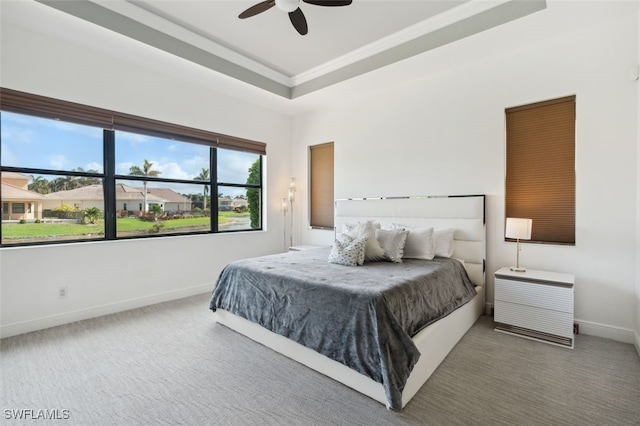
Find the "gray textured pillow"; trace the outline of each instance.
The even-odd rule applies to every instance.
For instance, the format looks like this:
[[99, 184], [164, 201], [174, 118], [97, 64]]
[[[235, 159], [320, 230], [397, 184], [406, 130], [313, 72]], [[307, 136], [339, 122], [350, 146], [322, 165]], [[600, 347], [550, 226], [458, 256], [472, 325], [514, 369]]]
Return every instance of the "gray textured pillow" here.
[[435, 251], [434, 228], [412, 228], [397, 224], [393, 224], [395, 229], [404, 229], [409, 231], [405, 244], [403, 257], [405, 258], [432, 260], [435, 255]]
[[328, 262], [348, 266], [358, 266], [364, 264], [365, 254], [365, 249], [367, 241], [367, 237], [357, 238], [354, 239], [346, 235], [342, 240], [335, 240], [334, 244], [329, 255]]
[[384, 251], [384, 259], [396, 263], [401, 263], [404, 251], [405, 244], [409, 231], [402, 229], [393, 229], [389, 230], [383, 229], [379, 229], [375, 231], [375, 236]]

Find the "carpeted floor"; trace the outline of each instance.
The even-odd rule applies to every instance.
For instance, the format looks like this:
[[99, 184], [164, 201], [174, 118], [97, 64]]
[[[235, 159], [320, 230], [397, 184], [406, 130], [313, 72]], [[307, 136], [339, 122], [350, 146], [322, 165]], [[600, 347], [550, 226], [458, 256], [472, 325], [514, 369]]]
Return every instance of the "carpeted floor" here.
[[[481, 317], [402, 412], [388, 411], [383, 405], [215, 323], [208, 307], [208, 294], [192, 297], [5, 339], [0, 342], [3, 424], [134, 425], [464, 425], [640, 425], [640, 358], [631, 345], [583, 335], [577, 335], [574, 351], [495, 332], [491, 317]], [[59, 420], [15, 420], [16, 416], [38, 417], [54, 414]]]

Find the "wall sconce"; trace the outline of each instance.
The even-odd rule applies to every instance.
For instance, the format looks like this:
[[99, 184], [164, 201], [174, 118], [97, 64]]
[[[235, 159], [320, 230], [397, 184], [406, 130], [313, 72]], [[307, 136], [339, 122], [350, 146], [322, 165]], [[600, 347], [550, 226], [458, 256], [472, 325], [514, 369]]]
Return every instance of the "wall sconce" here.
[[526, 268], [519, 266], [519, 256], [520, 248], [519, 241], [520, 239], [531, 240], [532, 219], [520, 218], [506, 218], [506, 224], [505, 237], [508, 238], [516, 239], [517, 243], [517, 263], [515, 267], [510, 267], [511, 271], [520, 272], [525, 272]]

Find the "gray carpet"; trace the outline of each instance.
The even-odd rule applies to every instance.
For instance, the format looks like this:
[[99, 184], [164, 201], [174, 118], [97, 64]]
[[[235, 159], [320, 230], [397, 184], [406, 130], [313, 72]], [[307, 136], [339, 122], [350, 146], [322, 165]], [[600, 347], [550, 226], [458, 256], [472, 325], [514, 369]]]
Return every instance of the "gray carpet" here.
[[[640, 425], [640, 359], [632, 345], [583, 335], [577, 336], [575, 350], [570, 350], [495, 332], [491, 317], [481, 317], [402, 412], [390, 412], [382, 405], [338, 383], [213, 322], [206, 294], [5, 339], [0, 342], [1, 358], [3, 424], [128, 425], [264, 425], [579, 425]], [[31, 410], [32, 417], [38, 415], [38, 410], [56, 410], [60, 417], [67, 413], [69, 420], [15, 420], [9, 410]]]

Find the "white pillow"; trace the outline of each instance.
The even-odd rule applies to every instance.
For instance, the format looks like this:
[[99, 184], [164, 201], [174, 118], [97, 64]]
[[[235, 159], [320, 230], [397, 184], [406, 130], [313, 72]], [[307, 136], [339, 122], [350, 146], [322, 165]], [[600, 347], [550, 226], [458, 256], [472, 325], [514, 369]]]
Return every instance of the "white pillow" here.
[[384, 251], [375, 237], [375, 231], [380, 228], [380, 224], [372, 220], [364, 222], [359, 222], [356, 224], [345, 224], [343, 227], [343, 235], [346, 235], [352, 238], [367, 238], [365, 253], [365, 261], [377, 261], [384, 260]]
[[442, 257], [450, 258], [452, 256], [454, 248], [454, 241], [453, 237], [455, 229], [453, 228], [448, 228], [444, 229], [438, 229], [434, 230], [435, 256]]
[[393, 229], [389, 230], [385, 229], [377, 229], [375, 232], [375, 236], [384, 251], [384, 259], [396, 263], [401, 263], [404, 252], [404, 248], [409, 231], [402, 229]]
[[365, 248], [367, 240], [366, 238], [361, 238], [353, 239], [347, 236], [341, 241], [336, 239], [329, 255], [328, 262], [348, 266], [358, 266], [364, 263]]
[[409, 231], [405, 244], [403, 258], [407, 258], [431, 260], [435, 257], [435, 245], [433, 236], [434, 232], [433, 228], [409, 228], [398, 224], [394, 224], [395, 229], [404, 229]]

